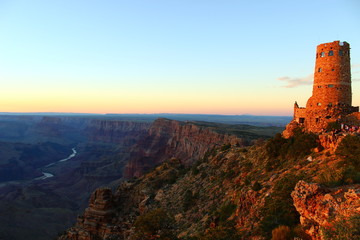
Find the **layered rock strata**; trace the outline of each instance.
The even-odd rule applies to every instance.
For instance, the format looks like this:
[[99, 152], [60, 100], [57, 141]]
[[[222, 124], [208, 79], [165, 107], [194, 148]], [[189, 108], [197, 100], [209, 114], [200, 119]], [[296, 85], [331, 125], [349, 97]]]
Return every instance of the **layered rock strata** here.
[[126, 178], [137, 177], [141, 176], [142, 174], [155, 166], [171, 158], [176, 158], [186, 165], [189, 165], [201, 158], [205, 153], [213, 148], [229, 143], [232, 145], [243, 145], [245, 141], [233, 135], [221, 134], [218, 133], [209, 128], [199, 126], [189, 122], [181, 122], [173, 120], [163, 119], [158, 119], [153, 123], [145, 137], [141, 140], [132, 148], [130, 160], [127, 165], [124, 171], [124, 175]]
[[[111, 233], [111, 229], [107, 226], [111, 221], [114, 215], [114, 209], [115, 211], [113, 195], [111, 189], [105, 188], [99, 188], [92, 194], [89, 203], [89, 207], [85, 211], [83, 215], [78, 217], [75, 227], [68, 230], [68, 234], [67, 239], [71, 239], [92, 240], [92, 235], [99, 235], [106, 236]], [[77, 229], [86, 229], [86, 231], [77, 231]]]

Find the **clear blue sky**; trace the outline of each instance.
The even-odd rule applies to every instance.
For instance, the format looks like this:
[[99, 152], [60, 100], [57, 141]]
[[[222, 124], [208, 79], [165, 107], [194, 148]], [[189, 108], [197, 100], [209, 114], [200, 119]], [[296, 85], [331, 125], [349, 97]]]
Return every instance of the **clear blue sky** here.
[[253, 1], [187, 0], [117, 0], [100, 1], [90, 0], [23, 0], [0, 0], [0, 111], [47, 112], [148, 113], [204, 113], [272, 115], [291, 115], [294, 100], [304, 107], [312, 91], [311, 83], [315, 59], [315, 51], [318, 44], [338, 40], [350, 42], [351, 48], [353, 91], [353, 105], [360, 106], [360, 1], [356, 0]]

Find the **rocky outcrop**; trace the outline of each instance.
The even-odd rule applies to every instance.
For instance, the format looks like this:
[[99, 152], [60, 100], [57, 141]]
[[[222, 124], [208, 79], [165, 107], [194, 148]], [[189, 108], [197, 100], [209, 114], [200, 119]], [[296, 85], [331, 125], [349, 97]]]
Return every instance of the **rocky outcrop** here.
[[324, 188], [315, 183], [307, 183], [304, 181], [299, 181], [291, 195], [294, 201], [294, 205], [301, 216], [300, 221], [308, 234], [315, 240], [320, 240], [324, 239], [323, 229], [332, 228], [334, 223], [345, 219], [349, 219], [357, 214], [360, 214], [360, 185], [350, 185], [337, 188]]
[[[108, 223], [110, 223], [114, 215], [114, 199], [111, 189], [105, 188], [99, 188], [92, 194], [89, 203], [89, 207], [85, 211], [83, 216], [78, 217], [77, 222], [74, 228], [68, 230], [67, 236], [59, 239], [73, 239], [92, 240], [94, 235], [100, 235], [105, 237], [109, 234], [111, 234], [112, 229], [108, 227]], [[83, 229], [79, 232], [78, 229]]]
[[299, 123], [298, 123], [294, 120], [293, 120], [288, 124], [287, 124], [285, 129], [282, 133], [283, 137], [288, 139], [289, 138], [293, 136], [297, 128], [298, 130], [299, 128]]
[[[240, 147], [223, 147], [211, 150], [205, 157], [188, 168], [175, 158], [165, 162], [138, 178], [122, 183], [114, 195], [116, 209], [114, 215], [100, 224], [107, 229], [96, 231], [93, 225], [79, 224], [66, 233], [67, 239], [75, 240], [86, 239], [120, 239], [125, 240], [151, 239], [138, 237], [148, 233], [152, 237], [156, 235], [159, 239], [255, 239], [260, 240], [271, 239], [272, 231], [287, 225], [294, 239], [307, 239], [322, 240], [323, 235], [333, 231], [344, 220], [351, 219], [355, 215], [360, 216], [360, 185], [349, 185], [336, 188], [324, 188], [317, 184], [309, 184], [301, 180], [328, 184], [319, 177], [324, 169], [337, 165], [345, 159], [325, 151], [317, 153], [311, 162], [305, 156], [288, 158], [280, 165], [268, 169], [268, 164], [277, 161], [268, 154], [267, 143], [246, 148]], [[185, 123], [180, 123], [179, 129], [171, 120], [165, 120], [168, 128], [173, 128], [180, 132], [182, 128], [193, 128]], [[172, 219], [168, 225], [159, 228], [160, 216], [167, 216]], [[345, 227], [345, 231], [353, 232], [358, 237], [358, 228]], [[88, 233], [91, 238], [68, 237], [70, 233], [74, 236], [83, 236], [82, 233]], [[168, 129], [159, 127], [158, 131], [163, 130], [163, 134], [168, 134]], [[356, 237], [343, 237], [338, 239], [358, 239]], [[289, 141], [282, 144], [288, 147]], [[154, 129], [154, 140], [157, 133]], [[158, 215], [164, 211], [166, 215]], [[294, 150], [289, 146], [289, 152]], [[152, 232], [148, 232], [149, 226]]]
[[320, 134], [319, 136], [319, 140], [320, 144], [324, 149], [328, 150], [332, 153], [334, 153], [341, 142], [344, 138], [345, 138], [346, 134], [340, 134], [342, 135], [336, 134], [337, 135], [330, 133], [326, 133], [324, 134]]
[[245, 141], [236, 137], [236, 136], [218, 133], [209, 128], [203, 127], [190, 122], [181, 122], [173, 120], [163, 119], [157, 119], [150, 128], [146, 136], [141, 140], [132, 148], [130, 160], [127, 165], [124, 172], [124, 176], [128, 178], [141, 176], [144, 172], [165, 161], [171, 158], [176, 158], [186, 165], [190, 165], [191, 164], [200, 158], [208, 151], [215, 147], [230, 143], [232, 145], [243, 145]]

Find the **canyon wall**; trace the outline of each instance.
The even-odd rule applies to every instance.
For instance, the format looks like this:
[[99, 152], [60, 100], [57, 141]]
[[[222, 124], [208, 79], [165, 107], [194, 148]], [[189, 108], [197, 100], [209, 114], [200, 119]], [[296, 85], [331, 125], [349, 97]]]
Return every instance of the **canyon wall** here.
[[230, 143], [232, 145], [244, 145], [245, 140], [232, 135], [220, 134], [209, 128], [203, 127], [191, 122], [181, 122], [173, 120], [163, 119], [157, 119], [152, 125], [145, 136], [131, 149], [130, 158], [124, 170], [124, 176], [127, 178], [138, 177], [155, 166], [171, 158], [176, 158], [186, 165], [189, 165], [200, 159], [208, 151], [215, 147]]
[[91, 120], [87, 125], [85, 129], [86, 134], [90, 141], [96, 141], [114, 143], [126, 143], [127, 140], [129, 144], [130, 143], [135, 143], [132, 140], [139, 138], [139, 136], [145, 134], [150, 127], [152, 122], [139, 122], [129, 121], [107, 120]]

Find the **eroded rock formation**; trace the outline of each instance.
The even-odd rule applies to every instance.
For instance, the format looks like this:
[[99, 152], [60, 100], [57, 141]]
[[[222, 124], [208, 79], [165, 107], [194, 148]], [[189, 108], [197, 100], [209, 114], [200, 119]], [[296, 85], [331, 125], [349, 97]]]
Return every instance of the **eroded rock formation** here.
[[[89, 207], [85, 211], [83, 215], [78, 217], [77, 222], [74, 228], [68, 230], [68, 234], [66, 239], [71, 239], [92, 240], [94, 235], [100, 235], [105, 237], [109, 234], [111, 234], [112, 230], [108, 225], [112, 220], [114, 213], [115, 208], [114, 205], [114, 198], [111, 189], [105, 188], [99, 188], [92, 194], [89, 203]], [[77, 229], [82, 229], [82, 231], [78, 231]]]
[[157, 119], [152, 125], [148, 132], [149, 133], [132, 148], [130, 160], [125, 168], [124, 175], [127, 178], [142, 176], [143, 172], [148, 170], [160, 163], [173, 157], [181, 160], [184, 164], [188, 165], [199, 159], [208, 151], [215, 147], [218, 147], [224, 144], [229, 143], [233, 145], [238, 144], [243, 145], [245, 141], [233, 135], [220, 134], [208, 128], [199, 126], [189, 122], [181, 122], [173, 120], [163, 119]]
[[353, 216], [360, 213], [360, 185], [350, 185], [337, 188], [324, 188], [315, 183], [308, 183], [304, 181], [299, 181], [291, 195], [294, 201], [294, 205], [301, 216], [300, 221], [302, 225], [306, 230], [307, 233], [315, 240], [320, 240], [324, 239], [324, 235], [322, 232], [324, 229], [333, 227], [333, 224], [344, 219], [349, 219]]

